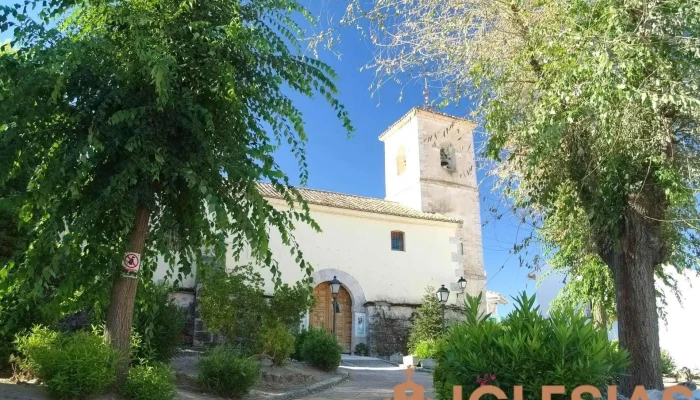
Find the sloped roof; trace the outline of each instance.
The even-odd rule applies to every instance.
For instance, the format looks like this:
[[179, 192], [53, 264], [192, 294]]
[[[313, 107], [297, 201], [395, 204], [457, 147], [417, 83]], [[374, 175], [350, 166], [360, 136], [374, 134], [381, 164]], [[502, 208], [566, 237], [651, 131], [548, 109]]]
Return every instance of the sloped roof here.
[[[396, 202], [375, 198], [365, 197], [326, 191], [303, 188], [296, 188], [307, 203], [324, 206], [358, 211], [413, 218], [444, 222], [461, 223], [462, 221], [458, 219], [435, 213], [429, 213], [418, 211]], [[262, 195], [269, 198], [284, 199], [270, 183], [258, 183], [259, 189]]]

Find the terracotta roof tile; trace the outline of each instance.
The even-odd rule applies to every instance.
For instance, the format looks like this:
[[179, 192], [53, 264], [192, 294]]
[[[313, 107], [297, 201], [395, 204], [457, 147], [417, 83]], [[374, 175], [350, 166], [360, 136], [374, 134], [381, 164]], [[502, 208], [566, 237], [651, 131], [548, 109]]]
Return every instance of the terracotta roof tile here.
[[[374, 213], [404, 217], [437, 221], [458, 223], [463, 222], [458, 219], [435, 213], [429, 213], [418, 211], [397, 202], [374, 198], [303, 188], [296, 188], [299, 192], [304, 200], [310, 204]], [[261, 194], [266, 197], [281, 199], [283, 198], [274, 188], [270, 183], [259, 183], [259, 189]]]

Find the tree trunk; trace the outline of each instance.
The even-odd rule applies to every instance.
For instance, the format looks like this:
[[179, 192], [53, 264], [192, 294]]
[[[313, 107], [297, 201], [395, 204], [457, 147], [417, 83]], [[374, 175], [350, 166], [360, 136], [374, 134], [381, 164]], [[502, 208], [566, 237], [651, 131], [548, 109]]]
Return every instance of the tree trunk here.
[[605, 308], [601, 302], [593, 303], [592, 308], [593, 316], [593, 320], [596, 325], [602, 329], [609, 330], [609, 322], [607, 313]]
[[[116, 277], [113, 284], [110, 304], [106, 320], [105, 336], [113, 348], [118, 352], [117, 375], [117, 385], [121, 386], [126, 380], [130, 361], [130, 336], [135, 298], [138, 284], [138, 279], [122, 276], [123, 269], [120, 265], [120, 272]], [[133, 227], [130, 236], [127, 252], [142, 254], [145, 247], [145, 242], [148, 232], [149, 211], [145, 206], [139, 205], [137, 209]]]
[[662, 235], [662, 229], [658, 218], [647, 218], [650, 214], [655, 216], [662, 207], [663, 202], [646, 201], [640, 197], [635, 197], [627, 213], [618, 246], [608, 246], [606, 250], [601, 252], [601, 257], [611, 269], [614, 279], [617, 310], [619, 345], [630, 353], [631, 365], [621, 377], [619, 388], [621, 393], [629, 397], [637, 384], [649, 389], [664, 389], [661, 371], [658, 318], [656, 303], [655, 278], [655, 268], [665, 261], [665, 250]]

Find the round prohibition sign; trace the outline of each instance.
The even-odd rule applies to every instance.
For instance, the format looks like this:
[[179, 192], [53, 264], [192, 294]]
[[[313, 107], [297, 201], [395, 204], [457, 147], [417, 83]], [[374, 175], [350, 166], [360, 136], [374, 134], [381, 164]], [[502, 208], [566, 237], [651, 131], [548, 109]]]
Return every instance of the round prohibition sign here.
[[124, 258], [123, 267], [126, 271], [133, 272], [138, 272], [140, 264], [140, 254], [136, 253], [126, 253]]

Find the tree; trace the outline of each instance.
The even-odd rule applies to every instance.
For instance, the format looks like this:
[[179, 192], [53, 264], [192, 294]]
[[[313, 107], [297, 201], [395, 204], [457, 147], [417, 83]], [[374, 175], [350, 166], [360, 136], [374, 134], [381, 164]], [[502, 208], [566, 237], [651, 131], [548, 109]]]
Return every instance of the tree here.
[[[191, 272], [191, 264], [202, 262], [202, 248], [221, 259], [227, 252], [235, 258], [247, 247], [258, 262], [270, 268], [277, 283], [280, 275], [269, 247], [268, 229], [274, 228], [307, 274], [311, 271], [292, 234], [297, 221], [317, 228], [306, 205], [272, 158], [284, 141], [298, 160], [302, 185], [306, 181], [305, 132], [301, 114], [288, 95], [295, 91], [307, 96], [321, 95], [332, 106], [345, 128], [352, 130], [346, 112], [335, 98], [334, 73], [325, 63], [303, 56], [297, 40], [301, 32], [294, 16], [309, 16], [295, 0], [266, 0], [250, 2], [223, 0], [180, 1], [176, 0], [49, 0], [45, 2], [32, 0], [0, 8], [0, 30], [15, 29], [12, 44], [3, 46], [0, 67], [0, 186], [24, 172], [30, 176], [21, 216], [32, 231], [22, 262], [5, 266], [1, 274], [34, 282], [32, 293], [38, 297], [49, 288], [48, 282], [57, 274], [65, 274], [46, 307], [60, 308], [67, 300], [91, 298], [109, 302], [105, 335], [119, 352], [118, 383], [126, 377], [134, 298], [138, 280], [121, 269], [125, 252], [141, 254], [140, 279], [150, 279], [159, 256], [171, 265], [171, 274], [178, 279]], [[268, 179], [286, 200], [289, 210], [276, 209], [259, 194], [257, 181]]]
[[636, 0], [567, 1], [417, 0], [375, 0], [373, 9], [365, 12], [357, 0], [345, 20], [350, 21], [364, 13], [370, 22], [369, 34], [379, 50], [374, 64], [380, 80], [398, 79], [398, 74], [417, 76], [442, 86], [444, 103], [471, 95], [477, 120], [482, 123], [488, 139], [484, 154], [497, 162], [493, 169], [502, 190], [524, 221], [535, 225], [538, 237], [551, 245], [555, 252], [574, 257], [592, 257], [609, 268], [614, 283], [620, 343], [631, 355], [632, 365], [621, 379], [621, 392], [629, 394], [636, 384], [662, 389], [658, 327], [654, 278], [663, 275], [662, 265], [669, 264], [682, 271], [697, 265], [698, 243], [698, 141], [700, 62], [700, 8], [696, 3], [679, 0], [644, 2]]
[[408, 341], [408, 348], [409, 352], [414, 353], [418, 344], [423, 341], [428, 340], [437, 340], [442, 334], [442, 307], [435, 294], [435, 289], [431, 286], [427, 286], [420, 306], [417, 311], [416, 316]]

